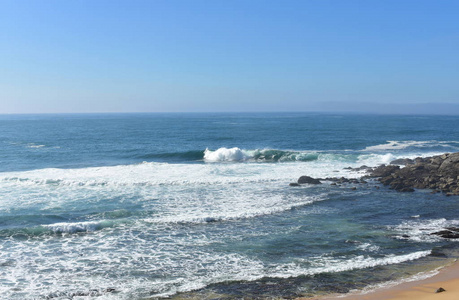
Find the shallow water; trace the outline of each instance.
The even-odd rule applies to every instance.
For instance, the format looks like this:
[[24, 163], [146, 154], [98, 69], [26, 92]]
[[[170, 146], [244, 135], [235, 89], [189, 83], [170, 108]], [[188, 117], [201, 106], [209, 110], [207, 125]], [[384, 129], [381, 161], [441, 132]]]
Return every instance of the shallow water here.
[[344, 167], [375, 166], [402, 157], [427, 156], [459, 150], [458, 117], [329, 115], [325, 114], [108, 114], [104, 115], [50, 115], [0, 116], [0, 285], [0, 299], [63, 299], [94, 296], [103, 299], [145, 299], [163, 297], [202, 297], [235, 298], [245, 295], [255, 298], [288, 297], [347, 291], [413, 274], [431, 268], [457, 256], [457, 242], [429, 235], [443, 227], [459, 226], [459, 199], [429, 192], [399, 193], [386, 188], [373, 181], [366, 184], [333, 186], [325, 181], [323, 185], [294, 187], [287, 186], [300, 176], [357, 178], [364, 175]]

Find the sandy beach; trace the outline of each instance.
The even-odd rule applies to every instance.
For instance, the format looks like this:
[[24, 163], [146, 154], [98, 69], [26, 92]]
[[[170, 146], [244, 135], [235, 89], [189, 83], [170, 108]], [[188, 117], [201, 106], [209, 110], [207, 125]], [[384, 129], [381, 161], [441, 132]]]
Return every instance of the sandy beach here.
[[[345, 295], [326, 296], [310, 298], [301, 298], [297, 300], [313, 299], [320, 300], [328, 299], [333, 300], [386, 300], [406, 300], [410, 299], [425, 300], [454, 300], [459, 299], [459, 262], [454, 263], [439, 270], [437, 274], [428, 278], [416, 281], [412, 281], [377, 289], [364, 293], [353, 293]], [[440, 292], [436, 292], [439, 288], [443, 288], [446, 291]]]

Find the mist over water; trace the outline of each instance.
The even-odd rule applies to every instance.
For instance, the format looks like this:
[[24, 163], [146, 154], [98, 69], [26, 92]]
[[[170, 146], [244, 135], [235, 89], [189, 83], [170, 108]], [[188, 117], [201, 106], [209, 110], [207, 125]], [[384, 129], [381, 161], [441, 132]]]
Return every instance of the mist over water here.
[[[434, 231], [459, 224], [457, 198], [421, 191], [410, 194], [392, 191], [375, 182], [359, 185], [355, 191], [352, 185], [332, 186], [328, 182], [315, 186], [288, 187], [301, 176], [359, 178], [363, 173], [343, 168], [386, 164], [397, 158], [428, 156], [459, 150], [459, 117], [334, 115], [324, 114], [164, 114], [108, 115], [74, 115], [0, 116], [0, 299], [63, 299], [94, 296], [103, 299], [142, 299], [172, 296], [184, 292], [214, 292], [237, 298], [239, 289], [252, 296], [269, 298], [283, 292], [298, 296], [316, 291], [329, 291], [329, 285], [356, 278], [365, 270], [376, 268], [384, 271], [370, 273], [369, 283], [397, 279], [384, 276], [388, 274], [405, 274], [393, 270], [418, 270], [412, 266], [442, 262], [431, 254], [440, 251], [449, 257], [455, 256], [456, 242], [429, 235]], [[267, 277], [278, 283], [279, 289], [261, 289]], [[330, 274], [319, 284], [310, 278]]]

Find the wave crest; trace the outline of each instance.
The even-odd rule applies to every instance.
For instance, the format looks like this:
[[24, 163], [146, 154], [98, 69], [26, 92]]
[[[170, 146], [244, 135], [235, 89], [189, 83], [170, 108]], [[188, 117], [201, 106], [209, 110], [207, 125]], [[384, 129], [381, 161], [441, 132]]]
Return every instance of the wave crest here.
[[286, 150], [268, 149], [245, 150], [237, 147], [231, 148], [227, 148], [223, 147], [213, 151], [207, 148], [204, 152], [204, 161], [209, 162], [241, 162], [245, 161], [266, 162], [279, 162], [302, 161], [311, 161], [318, 160], [320, 154], [316, 152], [284, 151]]
[[114, 225], [112, 221], [108, 221], [104, 220], [105, 221], [90, 221], [82, 222], [68, 223], [64, 222], [62, 223], [57, 223], [46, 225], [42, 225], [42, 227], [46, 228], [51, 231], [55, 233], [70, 233], [89, 232], [93, 232], [104, 228], [111, 227]]
[[387, 151], [396, 150], [419, 149], [430, 149], [447, 150], [452, 149], [450, 150], [455, 150], [459, 149], [458, 146], [459, 143], [455, 141], [439, 141], [433, 140], [431, 141], [388, 141], [384, 144], [366, 147], [363, 151], [374, 152]]

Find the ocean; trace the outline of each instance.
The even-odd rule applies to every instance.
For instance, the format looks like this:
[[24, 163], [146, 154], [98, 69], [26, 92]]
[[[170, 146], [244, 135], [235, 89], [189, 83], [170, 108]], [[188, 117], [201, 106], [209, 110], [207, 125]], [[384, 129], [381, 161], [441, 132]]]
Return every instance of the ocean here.
[[423, 116], [293, 113], [228, 113], [148, 114], [129, 114], [0, 115], [0, 299], [242, 299], [281, 299], [346, 292], [420, 277], [458, 257], [459, 243], [430, 234], [449, 226], [459, 226], [459, 197], [432, 193], [428, 190], [417, 190], [412, 193], [396, 192], [371, 179], [366, 183], [333, 185], [326, 181], [319, 185], [288, 186], [303, 175], [319, 178], [334, 177], [359, 178], [365, 174], [349, 167], [386, 165], [393, 159], [423, 157], [459, 151], [459, 116]]

